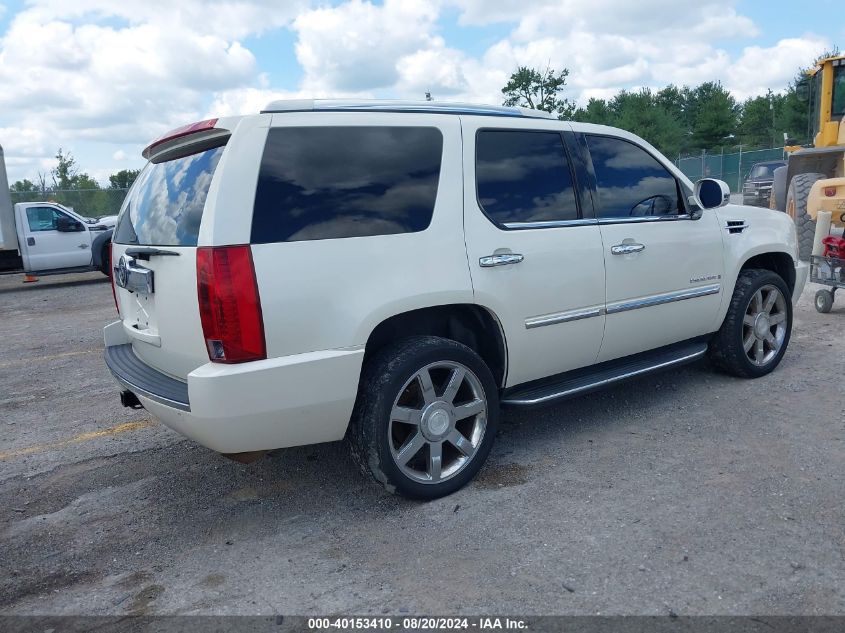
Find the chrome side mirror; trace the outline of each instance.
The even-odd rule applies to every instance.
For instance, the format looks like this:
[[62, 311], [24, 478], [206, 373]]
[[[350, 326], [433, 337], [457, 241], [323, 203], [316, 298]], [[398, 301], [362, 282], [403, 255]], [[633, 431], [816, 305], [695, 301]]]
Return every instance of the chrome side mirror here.
[[730, 199], [730, 188], [724, 181], [716, 179], [706, 178], [700, 180], [695, 184], [694, 195], [702, 209], [709, 209], [722, 207], [729, 203]]

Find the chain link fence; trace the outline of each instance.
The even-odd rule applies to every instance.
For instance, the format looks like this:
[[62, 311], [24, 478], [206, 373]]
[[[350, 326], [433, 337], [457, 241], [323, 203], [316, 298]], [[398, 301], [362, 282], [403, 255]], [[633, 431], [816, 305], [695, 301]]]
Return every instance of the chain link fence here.
[[55, 202], [72, 209], [76, 213], [85, 217], [99, 217], [117, 214], [127, 193], [128, 189], [110, 189], [58, 190], [19, 192], [11, 191], [12, 203], [29, 202]]
[[704, 150], [697, 154], [681, 157], [674, 161], [681, 171], [694, 182], [705, 177], [717, 178], [726, 182], [734, 193], [742, 192], [742, 184], [754, 163], [775, 160], [782, 160], [786, 157], [783, 147], [775, 148], [747, 151], [708, 153]]

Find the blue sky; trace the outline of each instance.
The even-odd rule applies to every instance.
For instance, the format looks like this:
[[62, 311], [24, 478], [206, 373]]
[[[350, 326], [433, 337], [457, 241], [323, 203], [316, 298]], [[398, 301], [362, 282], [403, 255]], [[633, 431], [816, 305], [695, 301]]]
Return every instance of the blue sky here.
[[845, 41], [845, 20], [817, 20], [816, 15], [841, 15], [841, 6], [832, 0], [816, 0], [809, 12], [806, 3], [754, 0], [411, 0], [312, 2], [308, 0], [73, 0], [0, 1], [0, 145], [4, 146], [10, 181], [49, 171], [58, 146], [74, 154], [82, 169], [102, 181], [119, 169], [143, 166], [140, 151], [150, 139], [172, 127], [209, 116], [254, 112], [271, 99], [339, 96], [421, 98], [427, 90], [437, 99], [499, 103], [501, 87], [517, 65], [569, 67], [568, 97], [582, 104], [591, 96], [607, 97], [622, 89], [719, 80], [740, 99], [784, 89], [796, 70], [823, 49]]

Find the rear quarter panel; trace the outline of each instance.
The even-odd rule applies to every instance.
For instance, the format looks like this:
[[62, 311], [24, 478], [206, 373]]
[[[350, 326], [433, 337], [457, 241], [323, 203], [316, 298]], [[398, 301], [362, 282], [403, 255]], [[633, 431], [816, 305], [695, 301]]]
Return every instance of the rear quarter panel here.
[[[473, 297], [463, 233], [461, 146], [459, 117], [427, 114], [286, 113], [274, 115], [273, 125], [364, 126], [383, 125], [437, 127], [443, 135], [443, 153], [437, 196], [431, 225], [422, 232], [404, 234], [264, 244], [254, 244], [252, 249], [263, 312], [268, 358], [328, 349], [363, 347], [375, 327], [386, 318], [413, 309], [453, 303], [472, 303]], [[251, 221], [244, 224], [243, 230], [248, 232]]]

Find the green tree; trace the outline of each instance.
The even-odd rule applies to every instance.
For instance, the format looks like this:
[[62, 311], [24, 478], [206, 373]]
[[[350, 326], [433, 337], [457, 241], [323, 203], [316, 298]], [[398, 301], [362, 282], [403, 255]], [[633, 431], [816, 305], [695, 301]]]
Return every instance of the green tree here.
[[695, 147], [709, 150], [733, 144], [733, 138], [738, 130], [738, 121], [739, 109], [733, 96], [718, 82], [705, 82], [693, 90], [690, 95], [690, 101], [693, 124], [691, 138], [691, 142]]
[[572, 118], [577, 121], [581, 122], [608, 125], [613, 125], [615, 121], [615, 115], [608, 102], [602, 99], [590, 98], [585, 108], [578, 108], [574, 113]]
[[662, 108], [686, 128], [691, 128], [691, 121], [688, 120], [688, 109], [690, 94], [690, 89], [686, 87], [683, 88], [670, 84], [655, 93], [654, 98], [655, 103]]
[[772, 147], [778, 143], [775, 125], [775, 107], [782, 98], [778, 99], [770, 89], [766, 95], [747, 99], [742, 106], [739, 124], [739, 140], [750, 148], [765, 148]]
[[38, 192], [38, 188], [35, 183], [27, 179], [23, 179], [15, 182], [10, 187], [11, 192], [27, 193], [32, 192]]
[[692, 89], [686, 86], [680, 87], [670, 84], [657, 92], [655, 96], [655, 103], [666, 111], [680, 125], [682, 133], [679, 151], [686, 152], [690, 150], [693, 125]]
[[59, 148], [55, 157], [57, 161], [57, 165], [51, 171], [53, 182], [53, 188], [57, 190], [69, 190], [75, 188], [75, 184], [77, 180], [78, 172], [76, 161], [70, 152], [64, 153], [61, 147]]
[[84, 190], [98, 190], [101, 188], [98, 182], [92, 178], [86, 173], [82, 173], [77, 175], [73, 185], [73, 189]]
[[776, 108], [775, 119], [775, 125], [778, 136], [778, 143], [785, 132], [788, 138], [800, 144], [813, 142], [810, 136], [810, 116], [809, 101], [800, 97], [798, 89], [798, 80], [803, 78], [797, 78], [791, 84]]
[[128, 189], [132, 184], [139, 174], [141, 170], [123, 169], [109, 176], [109, 189]]
[[517, 106], [541, 110], [552, 113], [556, 113], [560, 119], [571, 118], [575, 109], [574, 104], [561, 96], [569, 71], [565, 68], [559, 72], [547, 67], [545, 71], [541, 71], [526, 67], [518, 67], [502, 90], [504, 97], [504, 106]]
[[665, 107], [657, 102], [656, 96], [649, 88], [634, 92], [621, 91], [613, 100], [611, 106], [615, 114], [615, 125], [638, 135], [653, 145], [664, 154], [670, 156], [676, 156], [680, 150], [684, 135], [684, 131], [679, 121], [674, 118]]

